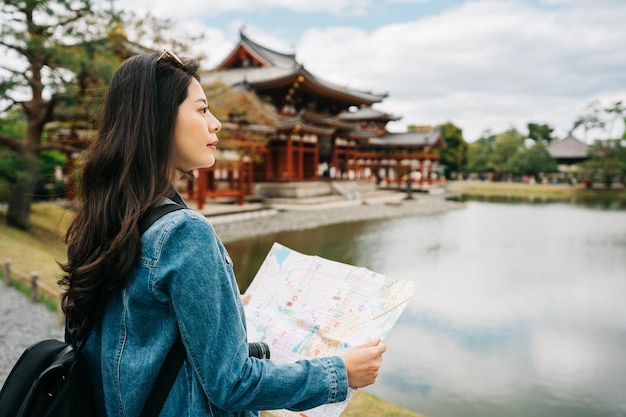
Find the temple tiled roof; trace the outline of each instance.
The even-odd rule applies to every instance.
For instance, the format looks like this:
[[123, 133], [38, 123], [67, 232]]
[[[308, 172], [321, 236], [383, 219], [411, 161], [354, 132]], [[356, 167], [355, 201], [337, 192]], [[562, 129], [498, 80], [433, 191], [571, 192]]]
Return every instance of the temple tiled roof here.
[[375, 109], [370, 106], [366, 106], [360, 108], [355, 111], [348, 111], [342, 112], [337, 116], [340, 120], [351, 121], [362, 121], [379, 120], [387, 122], [388, 121], [397, 121], [401, 119], [401, 116], [394, 116], [380, 111]]
[[330, 115], [318, 114], [308, 111], [304, 111], [302, 114], [303, 119], [318, 125], [333, 127], [339, 129], [350, 130], [357, 129], [358, 125], [353, 122], [344, 121]]
[[379, 135], [378, 131], [374, 130], [345, 130], [337, 129], [336, 136], [348, 139], [363, 140], [369, 140], [375, 138]]
[[217, 71], [214, 70], [210, 72], [202, 74], [202, 79], [203, 83], [211, 83], [216, 81], [220, 81], [226, 85], [235, 86], [264, 82], [288, 78], [293, 78], [298, 72], [296, 68], [270, 67], [243, 67]]
[[388, 133], [382, 137], [369, 139], [368, 143], [372, 145], [381, 146], [389, 146], [393, 147], [404, 146], [435, 146], [438, 142], [443, 140], [442, 138], [440, 129], [435, 128], [427, 131], [411, 131], [400, 133]]
[[276, 125], [275, 127], [277, 131], [290, 131], [294, 130], [300, 131], [303, 133], [310, 133], [320, 135], [331, 135], [335, 130], [334, 128], [330, 128], [311, 124], [304, 120], [300, 117], [296, 117], [291, 119], [285, 120]]
[[215, 82], [221, 82], [229, 86], [248, 85], [255, 87], [260, 87], [264, 85], [279, 84], [285, 85], [297, 80], [299, 76], [303, 76], [309, 82], [318, 89], [334, 96], [341, 96], [348, 100], [356, 103], [371, 104], [381, 102], [388, 94], [375, 94], [350, 89], [321, 79], [315, 76], [300, 66], [295, 68], [273, 67], [247, 67], [237, 68], [220, 71], [212, 71], [202, 74], [202, 81], [206, 84], [211, 84]]
[[551, 142], [547, 147], [549, 154], [556, 159], [583, 159], [587, 157], [588, 146], [578, 139], [576, 138], [570, 133], [568, 136], [560, 140]]
[[[357, 104], [371, 104], [380, 102], [387, 97], [387, 93], [379, 94], [351, 89], [322, 79], [317, 77], [305, 69], [303, 65], [297, 62], [294, 54], [281, 53], [270, 49], [256, 43], [246, 36], [244, 32], [240, 31], [240, 41], [230, 54], [214, 69], [202, 74], [203, 83], [208, 84], [219, 82], [232, 86], [243, 85], [247, 84], [254, 88], [277, 84], [286, 84], [294, 81], [304, 76], [305, 82], [322, 92]], [[254, 62], [246, 66], [229, 67], [228, 65], [243, 53], [247, 53]]]
[[241, 44], [246, 46], [249, 52], [254, 54], [259, 59], [265, 62], [266, 66], [288, 68], [293, 68], [299, 66], [294, 53], [289, 54], [276, 51], [261, 45], [253, 41], [241, 29], [240, 34]]

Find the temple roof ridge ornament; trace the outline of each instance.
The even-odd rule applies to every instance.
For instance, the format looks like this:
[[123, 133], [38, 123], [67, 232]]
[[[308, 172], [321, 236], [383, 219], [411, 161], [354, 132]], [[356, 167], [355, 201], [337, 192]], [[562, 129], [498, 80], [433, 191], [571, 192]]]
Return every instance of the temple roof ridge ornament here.
[[252, 51], [256, 53], [265, 60], [267, 61], [269, 65], [276, 66], [285, 66], [283, 65], [298, 67], [296, 66], [301, 65], [297, 62], [295, 53], [285, 53], [274, 50], [264, 46], [252, 40], [244, 31], [245, 27], [240, 30], [240, 43], [246, 45]]
[[202, 75], [202, 79], [210, 83], [218, 79], [231, 86], [247, 83], [251, 88], [260, 87], [267, 88], [285, 83], [291, 83], [304, 77], [303, 81], [308, 83], [323, 94], [356, 104], [371, 104], [380, 102], [388, 97], [388, 93], [376, 94], [369, 91], [362, 91], [343, 86], [320, 78], [310, 72], [300, 63], [296, 59], [295, 53], [282, 53], [261, 45], [250, 38], [242, 29], [240, 33], [240, 40], [227, 57], [212, 70]]

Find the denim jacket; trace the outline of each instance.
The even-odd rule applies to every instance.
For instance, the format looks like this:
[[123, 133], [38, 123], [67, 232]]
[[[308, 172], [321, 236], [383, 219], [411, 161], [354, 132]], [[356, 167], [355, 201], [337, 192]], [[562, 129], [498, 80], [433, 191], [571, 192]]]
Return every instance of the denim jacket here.
[[160, 415], [182, 417], [217, 416], [255, 416], [261, 410], [288, 408], [297, 411], [309, 409], [319, 405], [345, 400], [348, 391], [347, 374], [343, 361], [338, 356], [287, 363], [248, 357], [245, 316], [233, 270], [232, 261], [208, 220], [201, 214], [192, 210], [179, 210], [161, 217], [141, 237], [141, 259], [129, 275], [126, 286], [109, 297], [100, 325], [93, 330], [84, 349], [90, 365], [95, 390], [102, 406], [100, 417], [138, 417], [167, 353], [180, 332], [187, 355]]

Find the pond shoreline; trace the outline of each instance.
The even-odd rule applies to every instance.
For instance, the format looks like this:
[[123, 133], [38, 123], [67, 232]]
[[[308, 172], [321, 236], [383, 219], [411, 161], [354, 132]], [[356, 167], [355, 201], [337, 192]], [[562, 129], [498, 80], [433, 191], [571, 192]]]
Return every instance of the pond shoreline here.
[[[463, 203], [447, 200], [445, 194], [432, 195], [428, 194], [414, 194], [412, 199], [397, 200], [372, 204], [358, 204], [343, 206], [310, 205], [306, 208], [300, 208], [296, 210], [277, 210], [273, 214], [247, 218], [240, 220], [233, 220], [226, 222], [214, 222], [213, 226], [221, 240], [226, 243], [272, 233], [310, 229], [332, 224], [385, 219], [403, 216], [416, 215], [433, 215], [464, 207]], [[210, 221], [212, 216], [207, 216]]]
[[488, 197], [494, 196], [503, 197], [515, 197], [535, 199], [570, 201], [583, 200], [585, 199], [626, 201], [626, 191], [623, 185], [615, 183], [611, 189], [595, 187], [588, 188], [581, 185], [555, 184], [531, 184], [516, 182], [468, 181], [450, 181], [447, 185], [448, 191], [454, 194]]
[[336, 205], [309, 203], [278, 205], [272, 213], [268, 209], [261, 215], [254, 215], [221, 221], [220, 216], [213, 216], [205, 213], [212, 222], [218, 235], [225, 243], [255, 237], [261, 235], [287, 231], [304, 230], [332, 224], [360, 221], [377, 220], [410, 215], [433, 215], [464, 207], [463, 202], [451, 200], [451, 197], [465, 195], [488, 197], [518, 198], [531, 200], [560, 201], [610, 200], [622, 204], [626, 204], [626, 191], [622, 188], [608, 190], [600, 189], [587, 189], [581, 186], [545, 184], [532, 184], [501, 182], [449, 181], [444, 188], [438, 188], [439, 193], [426, 193], [414, 192], [411, 199], [406, 199], [403, 192], [396, 191], [396, 197], [389, 199], [389, 191], [376, 191], [381, 195], [388, 194], [377, 201], [365, 199], [361, 202], [348, 202], [344, 205]]

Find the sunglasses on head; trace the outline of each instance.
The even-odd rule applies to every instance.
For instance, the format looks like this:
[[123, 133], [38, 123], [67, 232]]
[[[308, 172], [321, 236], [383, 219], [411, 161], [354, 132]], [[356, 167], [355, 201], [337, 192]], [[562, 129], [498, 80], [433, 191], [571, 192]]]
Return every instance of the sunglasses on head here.
[[158, 56], [157, 62], [163, 58], [164, 57], [166, 57], [175, 61], [182, 66], [184, 66], [183, 62], [181, 60], [177, 55], [170, 51], [163, 48], [163, 51], [159, 57]]

